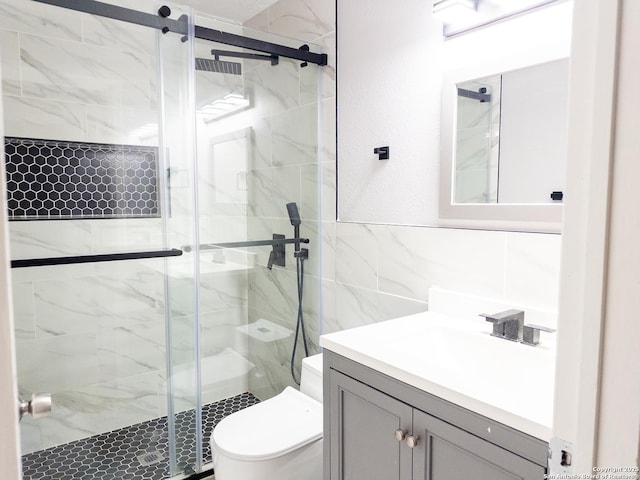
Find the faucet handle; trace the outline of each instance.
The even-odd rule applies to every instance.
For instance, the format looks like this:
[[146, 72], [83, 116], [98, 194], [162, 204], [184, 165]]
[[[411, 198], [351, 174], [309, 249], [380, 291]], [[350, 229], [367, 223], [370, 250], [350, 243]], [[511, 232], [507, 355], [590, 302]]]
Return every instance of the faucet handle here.
[[544, 326], [532, 324], [525, 324], [523, 330], [523, 338], [522, 343], [533, 346], [539, 345], [540, 341], [540, 330], [548, 333], [553, 333], [557, 330]]

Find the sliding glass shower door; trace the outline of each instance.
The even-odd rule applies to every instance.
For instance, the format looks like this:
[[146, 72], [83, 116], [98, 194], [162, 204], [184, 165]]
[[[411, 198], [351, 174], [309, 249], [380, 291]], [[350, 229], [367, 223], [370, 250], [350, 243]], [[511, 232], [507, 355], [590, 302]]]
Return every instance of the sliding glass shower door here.
[[[164, 478], [196, 469], [200, 465], [197, 342], [197, 245], [193, 111], [193, 28], [178, 34], [31, 1], [2, 0], [3, 7], [10, 12], [0, 30], [3, 52], [3, 92], [8, 200], [17, 350], [18, 381], [21, 396], [28, 400], [34, 392], [52, 394], [52, 415], [39, 419], [24, 417], [20, 425], [25, 479]], [[188, 10], [169, 4], [169, 18], [190, 26], [192, 17]], [[142, 12], [161, 19], [156, 8]]]
[[167, 399], [168, 403], [167, 424], [169, 443], [168, 453], [171, 475], [196, 473], [202, 467], [202, 433], [200, 383], [199, 276], [199, 215], [196, 183], [198, 176], [196, 159], [195, 136], [194, 26], [191, 10], [184, 7], [171, 6], [171, 18], [186, 19], [189, 34], [157, 32], [158, 53], [160, 133], [159, 142], [167, 179], [167, 190], [164, 221], [164, 231], [167, 236], [166, 245], [177, 245], [184, 253], [179, 261], [165, 263], [165, 287]]

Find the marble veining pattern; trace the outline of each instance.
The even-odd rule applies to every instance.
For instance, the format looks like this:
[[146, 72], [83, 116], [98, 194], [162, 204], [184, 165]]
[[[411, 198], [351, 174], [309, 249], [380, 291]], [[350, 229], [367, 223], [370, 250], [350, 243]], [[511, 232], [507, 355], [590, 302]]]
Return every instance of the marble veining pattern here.
[[2, 92], [6, 95], [20, 95], [21, 91], [20, 74], [19, 65], [20, 61], [19, 42], [19, 35], [15, 32], [0, 30], [0, 56], [2, 71]]
[[52, 38], [80, 41], [81, 35], [78, 27], [82, 14], [78, 12], [74, 12], [57, 7], [39, 3], [23, 1], [1, 0], [0, 5], [0, 29], [10, 30], [41, 35]]
[[84, 104], [55, 101], [51, 101], [47, 99], [37, 99], [3, 95], [4, 110], [10, 114], [5, 121], [5, 134], [9, 136], [29, 138], [57, 138], [73, 140], [80, 139], [93, 140], [87, 136], [86, 108]]
[[155, 31], [146, 27], [98, 16], [88, 15], [82, 15], [82, 38], [85, 43], [103, 47], [115, 48], [136, 53], [142, 52], [150, 56], [156, 56], [156, 46]]
[[[125, 52], [60, 40], [48, 39], [24, 34], [21, 38], [21, 62], [23, 89], [23, 95], [33, 97], [103, 105], [116, 105], [123, 104], [142, 106], [150, 106], [149, 84], [146, 58], [131, 52]], [[52, 57], [56, 59], [55, 64], [51, 62]]]
[[310, 163], [317, 164], [318, 160], [317, 156], [318, 134], [317, 117], [317, 103], [294, 109], [272, 117], [272, 166], [309, 164]]
[[[377, 228], [367, 225], [346, 224], [337, 224], [336, 237], [336, 256], [342, 260], [336, 263], [336, 281], [346, 284], [356, 285], [373, 290], [377, 289], [378, 285], [377, 273], [378, 269], [378, 242], [376, 236]], [[380, 254], [385, 255], [384, 250]]]
[[333, 6], [332, 2], [317, 2], [310, 0], [281, 0], [273, 5], [269, 10], [269, 28], [270, 32], [280, 35], [305, 41], [313, 41], [319, 37], [331, 31], [335, 28]]

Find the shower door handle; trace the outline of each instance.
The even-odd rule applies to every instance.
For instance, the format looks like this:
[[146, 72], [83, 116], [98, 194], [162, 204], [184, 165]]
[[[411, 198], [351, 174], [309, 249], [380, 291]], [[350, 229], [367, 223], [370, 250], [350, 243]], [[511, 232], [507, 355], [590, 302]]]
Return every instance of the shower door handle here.
[[52, 407], [52, 401], [51, 394], [32, 394], [30, 401], [25, 401], [21, 399], [18, 399], [18, 406], [19, 420], [21, 420], [25, 415], [30, 414], [35, 420], [50, 415]]

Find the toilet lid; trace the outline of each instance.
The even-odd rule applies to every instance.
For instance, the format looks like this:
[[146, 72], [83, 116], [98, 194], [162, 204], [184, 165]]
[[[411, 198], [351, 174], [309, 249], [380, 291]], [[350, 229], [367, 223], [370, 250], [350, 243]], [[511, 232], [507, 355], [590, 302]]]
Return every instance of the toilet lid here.
[[211, 439], [211, 446], [217, 452], [236, 459], [252, 461], [265, 460], [277, 457], [322, 438], [322, 404], [288, 386], [282, 393], [270, 399], [227, 416], [215, 426]]

